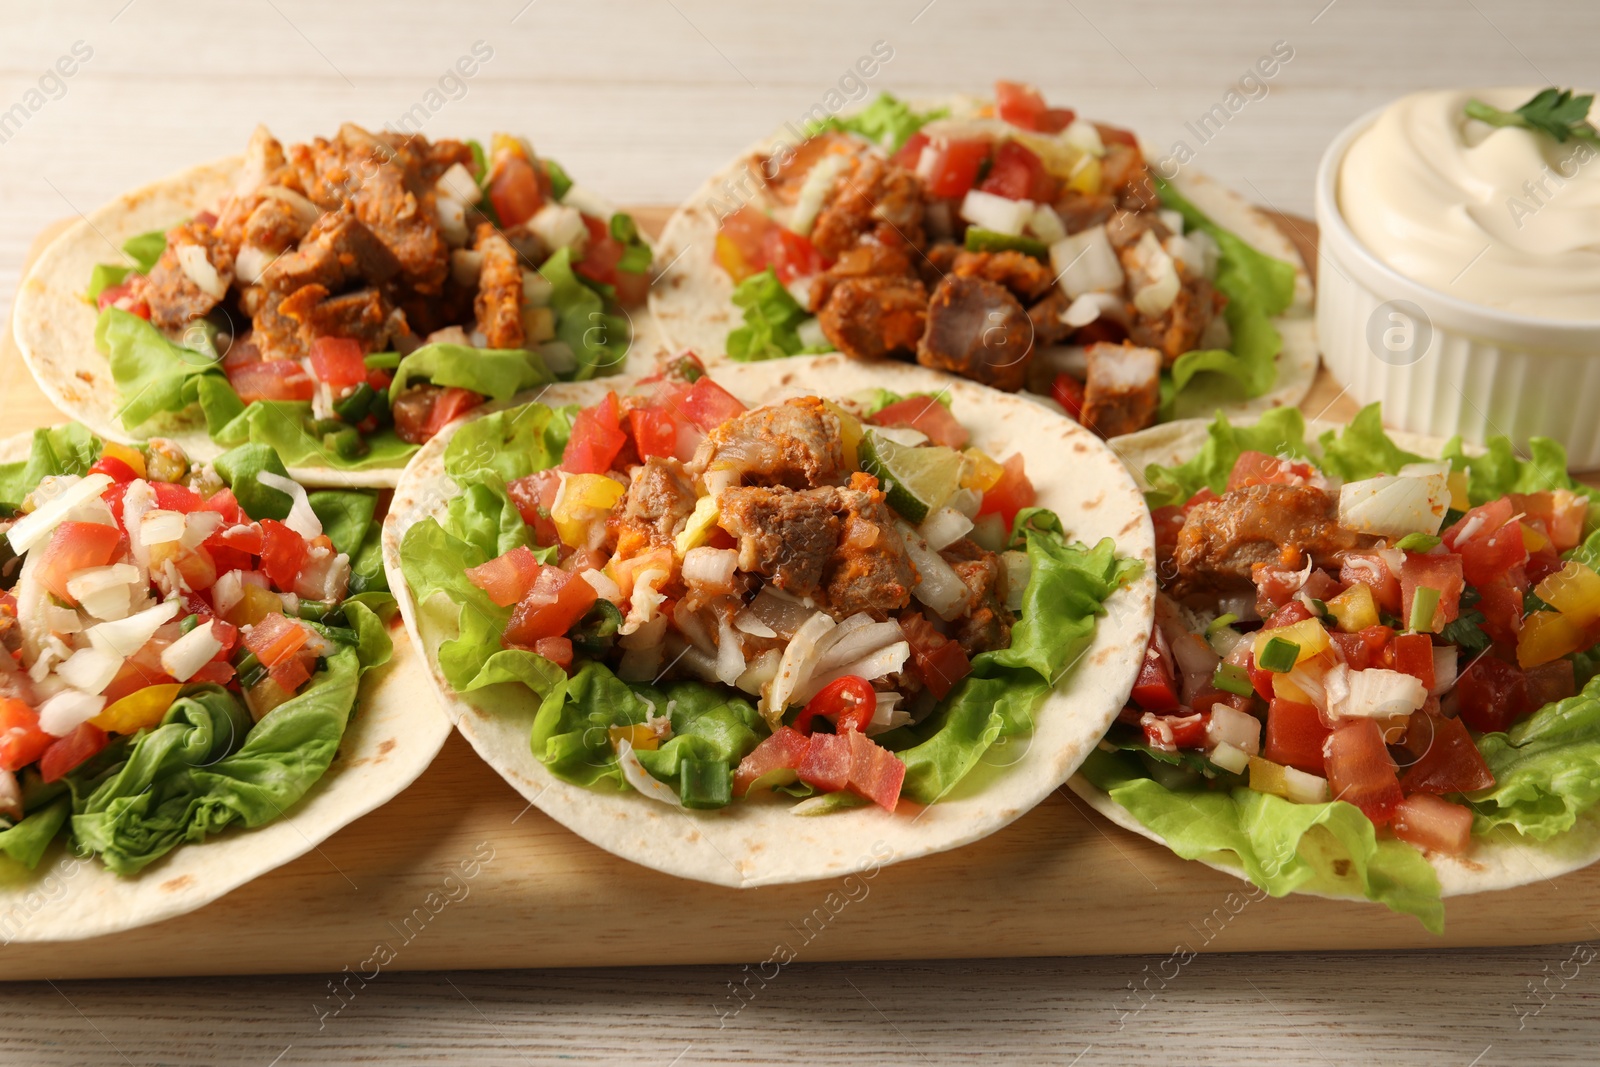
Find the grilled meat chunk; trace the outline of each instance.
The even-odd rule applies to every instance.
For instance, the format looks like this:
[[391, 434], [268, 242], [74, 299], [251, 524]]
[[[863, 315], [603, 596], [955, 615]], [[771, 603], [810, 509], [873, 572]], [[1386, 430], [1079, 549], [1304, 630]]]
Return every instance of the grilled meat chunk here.
[[1065, 324], [1061, 317], [1072, 304], [1072, 299], [1057, 285], [1028, 309], [1028, 316], [1032, 327], [1035, 346], [1051, 345], [1063, 342], [1074, 332], [1074, 328]]
[[715, 467], [733, 470], [746, 485], [783, 486], [798, 490], [842, 482], [844, 467], [839, 418], [817, 397], [802, 397], [759, 408], [736, 417], [713, 430], [699, 446], [690, 469], [699, 475]]
[[842, 522], [835, 512], [837, 491], [830, 487], [801, 491], [753, 486], [728, 488], [719, 498], [719, 526], [738, 540], [739, 570], [759, 574], [774, 586], [797, 597], [817, 594], [829, 562], [838, 546]]
[[969, 657], [985, 651], [1009, 647], [1015, 617], [1006, 606], [1007, 572], [998, 555], [985, 549], [968, 539], [960, 539], [939, 552], [971, 591], [971, 607], [959, 623], [954, 635]]
[[886, 277], [846, 278], [830, 286], [828, 299], [817, 314], [822, 332], [837, 349], [853, 359], [868, 361], [882, 359], [896, 353], [914, 351], [924, 331], [928, 294], [920, 281], [913, 276]]
[[652, 456], [633, 472], [633, 477], [615, 521], [618, 554], [625, 558], [648, 551], [654, 547], [671, 545], [693, 511], [696, 501], [695, 490], [681, 463], [673, 457]]
[[921, 183], [910, 171], [873, 155], [857, 156], [851, 169], [838, 178], [828, 201], [816, 218], [811, 235], [812, 242], [823, 255], [831, 259], [837, 258], [870, 234], [879, 244], [907, 244], [919, 248], [924, 242], [923, 220], [924, 204]]
[[143, 294], [150, 307], [152, 323], [167, 329], [179, 329], [213, 310], [225, 296], [233, 278], [233, 254], [209, 224], [192, 220], [168, 231], [166, 248], [150, 273]]
[[1160, 317], [1136, 313], [1128, 325], [1128, 335], [1134, 343], [1160, 351], [1169, 366], [1182, 354], [1200, 347], [1202, 338], [1213, 321], [1226, 305], [1227, 297], [1215, 289], [1206, 278], [1189, 275], [1180, 268], [1181, 286], [1171, 306]]
[[346, 207], [324, 214], [315, 222], [298, 248], [279, 257], [263, 273], [261, 281], [268, 289], [286, 295], [306, 285], [319, 285], [331, 293], [358, 282], [380, 285], [392, 280], [401, 270], [400, 262], [371, 229], [357, 218], [353, 210]]
[[917, 362], [926, 367], [952, 373], [1007, 391], [1017, 391], [1024, 384], [1033, 341], [1031, 322], [1017, 299], [1005, 287], [984, 278], [951, 275], [937, 286], [929, 303], [926, 326], [917, 349]]
[[1053, 286], [1054, 278], [1049, 267], [1034, 257], [1017, 251], [985, 252], [962, 251], [956, 255], [952, 265], [952, 272], [958, 276], [984, 278], [1004, 286], [1022, 300], [1035, 300]]
[[1299, 568], [1308, 556], [1317, 567], [1336, 567], [1339, 553], [1370, 547], [1376, 539], [1344, 528], [1338, 522], [1338, 496], [1314, 485], [1265, 484], [1242, 487], [1228, 492], [1219, 500], [1198, 504], [1188, 512], [1173, 549], [1170, 592], [1178, 598], [1193, 592], [1253, 589], [1252, 570], [1256, 564], [1273, 564]]
[[474, 308], [478, 330], [484, 334], [488, 348], [513, 349], [522, 347], [526, 337], [521, 312], [523, 289], [523, 272], [517, 254], [509, 242], [487, 222], [478, 226], [475, 247], [483, 256]]
[[1110, 196], [1098, 194], [1087, 194], [1074, 190], [1067, 190], [1056, 202], [1054, 206], [1068, 234], [1074, 234], [1108, 222], [1116, 211], [1116, 201]]
[[[278, 315], [295, 323], [299, 333], [299, 347], [308, 353], [313, 341], [319, 337], [351, 338], [360, 341], [367, 352], [384, 349], [391, 328], [390, 305], [376, 288], [366, 288], [330, 297], [320, 285], [306, 285], [277, 303], [276, 311]], [[257, 332], [262, 329], [258, 316]]]
[[1109, 344], [1095, 344], [1088, 348], [1088, 369], [1082, 413], [1084, 425], [1107, 438], [1143, 429], [1153, 424], [1160, 404], [1160, 373], [1163, 361], [1161, 353], [1153, 349]]
[[917, 577], [876, 479], [856, 472], [848, 488], [837, 490], [835, 506], [842, 525], [838, 546], [829, 563], [826, 588], [829, 610], [839, 619], [863, 611], [882, 621], [908, 605]]

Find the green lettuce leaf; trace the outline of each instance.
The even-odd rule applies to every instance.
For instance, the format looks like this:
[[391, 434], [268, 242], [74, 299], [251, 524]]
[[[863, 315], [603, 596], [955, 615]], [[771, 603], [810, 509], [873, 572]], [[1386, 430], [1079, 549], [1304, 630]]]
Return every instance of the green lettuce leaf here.
[[[363, 471], [401, 467], [419, 447], [400, 440], [391, 428], [362, 436], [368, 451], [358, 456], [343, 456], [309, 431], [313, 410], [309, 402], [260, 400], [247, 406], [240, 404], [234, 417], [212, 433], [213, 440], [222, 445], [241, 445], [247, 443], [272, 448], [286, 464], [298, 467], [323, 467], [345, 471]], [[201, 403], [206, 408], [204, 387], [210, 383], [203, 383]], [[212, 418], [207, 410], [208, 424]]]
[[417, 379], [427, 380], [436, 385], [469, 389], [496, 401], [503, 401], [526, 389], [554, 382], [557, 378], [546, 368], [543, 358], [537, 353], [520, 349], [482, 349], [456, 344], [428, 344], [401, 359], [389, 392], [391, 402]]
[[282, 478], [289, 477], [285, 465], [273, 449], [262, 444], [247, 444], [232, 449], [218, 456], [214, 463], [217, 473], [232, 490], [240, 506], [250, 518], [258, 521], [269, 518], [281, 521], [288, 517], [293, 501], [287, 493], [260, 483], [259, 476], [264, 471]]
[[1319, 439], [1322, 455], [1318, 465], [1325, 471], [1345, 481], [1365, 480], [1383, 474], [1395, 474], [1406, 464], [1423, 461], [1425, 457], [1400, 449], [1384, 431], [1379, 403], [1373, 403], [1362, 409], [1348, 425], [1339, 431], [1327, 431]]
[[324, 532], [333, 543], [335, 551], [354, 556], [360, 551], [372, 527], [376, 508], [376, 495], [372, 493], [346, 490], [321, 490], [308, 493], [308, 502], [321, 523]]
[[1575, 480], [1569, 474], [1566, 452], [1560, 444], [1544, 437], [1533, 437], [1528, 442], [1529, 459], [1518, 458], [1509, 439], [1499, 436], [1489, 439], [1481, 456], [1467, 456], [1460, 437], [1452, 438], [1445, 448], [1442, 457], [1451, 460], [1457, 470], [1467, 470], [1469, 477], [1468, 496], [1474, 507], [1510, 493], [1530, 493], [1560, 489], [1570, 490], [1588, 498], [1590, 505], [1584, 531], [1586, 536], [1600, 530], [1600, 491]]
[[66, 822], [71, 812], [71, 797], [62, 796], [44, 806], [29, 812], [23, 819], [5, 830], [0, 830], [0, 853], [30, 869], [36, 868], [49, 845]]
[[122, 250], [134, 261], [136, 272], [147, 275], [158, 262], [166, 247], [166, 231], [156, 230], [133, 236], [123, 243]]
[[733, 304], [744, 309], [744, 325], [731, 330], [726, 341], [729, 357], [741, 361], [760, 361], [827, 349], [821, 346], [808, 350], [797, 332], [799, 325], [810, 317], [778, 279], [772, 267], [747, 278], [736, 287], [732, 295]]
[[577, 408], [553, 409], [538, 402], [506, 409], [471, 421], [459, 429], [446, 446], [444, 461], [446, 473], [463, 485], [491, 472], [507, 483], [556, 465], [563, 454]]
[[1207, 440], [1192, 458], [1172, 468], [1151, 463], [1144, 473], [1152, 488], [1146, 495], [1151, 507], [1181, 505], [1202, 488], [1207, 487], [1220, 494], [1225, 490], [1228, 477], [1240, 454], [1247, 450], [1303, 459], [1311, 455], [1305, 440], [1305, 420], [1297, 408], [1281, 407], [1266, 412], [1252, 425], [1234, 425], [1221, 415], [1210, 425]]
[[85, 295], [87, 301], [94, 303], [103, 291], [121, 284], [133, 268], [126, 266], [98, 264], [92, 269], [89, 285]]
[[892, 154], [897, 151], [926, 124], [949, 114], [948, 108], [938, 108], [923, 112], [916, 112], [906, 103], [884, 91], [868, 106], [853, 114], [841, 117], [833, 116], [809, 123], [805, 131], [807, 138], [825, 130], [837, 130], [859, 134], [876, 143]]
[[1496, 780], [1494, 788], [1471, 796], [1477, 815], [1473, 832], [1480, 835], [1505, 826], [1542, 842], [1573, 828], [1577, 818], [1600, 802], [1600, 678], [1590, 680], [1579, 694], [1547, 705], [1503, 733], [1487, 734], [1478, 739], [1478, 747]]
[[200, 378], [221, 376], [219, 365], [211, 356], [170, 342], [149, 321], [117, 308], [109, 307], [101, 313], [96, 325], [95, 342], [100, 351], [108, 356], [112, 377], [124, 401], [118, 415], [124, 426], [134, 429], [161, 413], [177, 413], [200, 400]]
[[631, 326], [625, 315], [607, 314], [602, 296], [581, 281], [573, 270], [570, 248], [559, 249], [538, 270], [553, 286], [550, 304], [556, 318], [556, 337], [570, 347], [578, 362], [573, 379], [582, 380], [620, 372], [631, 342]]
[[98, 460], [104, 442], [79, 423], [68, 423], [56, 427], [35, 430], [27, 459], [0, 465], [0, 507], [13, 512], [28, 494], [46, 476], [82, 475]]

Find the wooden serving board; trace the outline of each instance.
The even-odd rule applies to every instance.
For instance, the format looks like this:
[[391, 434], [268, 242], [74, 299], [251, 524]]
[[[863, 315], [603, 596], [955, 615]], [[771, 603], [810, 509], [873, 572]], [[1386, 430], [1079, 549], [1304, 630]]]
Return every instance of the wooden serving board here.
[[[1190, 951], [1271, 951], [1515, 945], [1588, 939], [1600, 901], [1600, 867], [1506, 892], [1450, 899], [1442, 937], [1379, 906], [1301, 897], [1273, 900], [1245, 893], [1245, 884], [1111, 826], [1064, 789], [1001, 832], [966, 848], [840, 880], [742, 891], [677, 879], [622, 861], [578, 838], [529, 806], [454, 734], [428, 772], [394, 801], [342, 830], [321, 847], [194, 913], [123, 934], [75, 942], [9, 945], [0, 950], [0, 977], [11, 979], [324, 972], [350, 994], [385, 969], [726, 963], [1100, 954]], [[6, 434], [62, 421], [23, 367], [7, 329], [0, 354], [0, 408]], [[1303, 405], [1309, 416], [1347, 420], [1357, 407], [1325, 373]], [[1314, 225], [1303, 219], [1279, 218], [1314, 264]], [[645, 228], [656, 233], [668, 210], [638, 210]], [[325, 1012], [340, 1007], [331, 983]], [[59, 226], [42, 234], [36, 252]]]

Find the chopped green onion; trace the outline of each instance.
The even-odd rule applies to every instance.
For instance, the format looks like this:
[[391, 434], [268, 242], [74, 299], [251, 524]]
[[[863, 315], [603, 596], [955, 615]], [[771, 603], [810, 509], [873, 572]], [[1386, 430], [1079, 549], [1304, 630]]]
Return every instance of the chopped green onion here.
[[725, 807], [731, 802], [731, 773], [727, 763], [719, 760], [702, 760], [687, 758], [680, 760], [680, 799], [686, 808], [711, 809]]
[[180, 633], [185, 634], [189, 633], [199, 625], [199, 618], [197, 614], [191, 614], [184, 617], [179, 624]]
[[1223, 663], [1216, 670], [1212, 682], [1217, 689], [1240, 696], [1251, 696], [1254, 692], [1254, 687], [1245, 668], [1235, 664]]
[[1287, 673], [1295, 667], [1299, 657], [1300, 647], [1298, 643], [1273, 636], [1267, 641], [1258, 658], [1258, 667], [1276, 673]]
[[563, 167], [554, 160], [547, 157], [542, 160], [551, 183], [551, 189], [554, 199], [558, 202], [562, 201], [574, 183]]
[[1395, 548], [1405, 552], [1416, 553], [1426, 553], [1442, 543], [1441, 538], [1435, 535], [1417, 532], [1413, 532], [1404, 536], [1395, 544]]
[[1437, 588], [1426, 586], [1418, 586], [1414, 592], [1409, 621], [1409, 629], [1414, 632], [1431, 632], [1441, 593]]
[[327, 601], [308, 600], [302, 599], [299, 603], [296, 613], [299, 618], [309, 621], [326, 622], [329, 616], [338, 609], [338, 605]]
[[630, 214], [619, 212], [612, 215], [609, 222], [609, 229], [612, 237], [625, 245], [633, 243], [639, 239], [639, 233], [635, 222]]
[[1327, 616], [1329, 613], [1327, 605], [1325, 601], [1315, 598], [1307, 598], [1311, 609], [1319, 616]]
[[1238, 615], [1231, 613], [1226, 613], [1219, 616], [1210, 623], [1207, 627], [1205, 633], [1208, 638], [1213, 636], [1222, 629], [1227, 627], [1238, 621]]
[[1041, 259], [1048, 257], [1048, 247], [1043, 242], [1030, 238], [1001, 233], [976, 227], [969, 227], [965, 235], [965, 247], [967, 251], [978, 252], [993, 252], [1016, 251]]
[[364, 364], [370, 370], [376, 369], [381, 370], [394, 370], [398, 368], [401, 358], [398, 352], [389, 351], [371, 353], [364, 356]]

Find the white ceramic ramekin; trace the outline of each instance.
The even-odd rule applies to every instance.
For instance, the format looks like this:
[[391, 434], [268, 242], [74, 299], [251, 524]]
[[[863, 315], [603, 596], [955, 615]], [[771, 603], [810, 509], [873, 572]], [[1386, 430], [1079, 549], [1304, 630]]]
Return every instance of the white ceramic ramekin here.
[[1316, 177], [1315, 212], [1320, 231], [1316, 316], [1323, 358], [1332, 374], [1362, 403], [1382, 401], [1385, 422], [1400, 429], [1441, 436], [1460, 434], [1473, 442], [1504, 434], [1522, 450], [1531, 436], [1545, 436], [1564, 445], [1572, 469], [1600, 469], [1600, 323], [1544, 319], [1510, 313], [1465, 301], [1409, 279], [1378, 259], [1351, 231], [1338, 208], [1339, 172], [1347, 148], [1381, 113], [1379, 108], [1347, 127], [1325, 152]]

